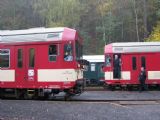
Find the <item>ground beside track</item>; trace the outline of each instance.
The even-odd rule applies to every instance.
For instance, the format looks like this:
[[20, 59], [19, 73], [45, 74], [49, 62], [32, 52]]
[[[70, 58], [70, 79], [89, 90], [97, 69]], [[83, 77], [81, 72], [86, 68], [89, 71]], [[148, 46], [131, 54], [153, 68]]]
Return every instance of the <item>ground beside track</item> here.
[[145, 100], [143, 101], [152, 100], [160, 100], [160, 91], [145, 91], [141, 92], [137, 91], [86, 91], [79, 96], [75, 96], [71, 98], [71, 100], [78, 101], [94, 101], [92, 100], [99, 101], [110, 101], [123, 100], [121, 101], [130, 100], [135, 100], [133, 101], [140, 100]]
[[0, 120], [159, 120], [160, 118], [160, 104], [157, 104], [149, 103], [145, 105], [143, 104], [131, 104], [133, 105], [127, 104], [120, 104], [112, 102], [76, 102], [66, 101], [68, 102], [62, 101], [43, 101], [23, 100], [0, 100]]
[[62, 101], [63, 97], [58, 95], [56, 100], [52, 99], [46, 100], [10, 100], [6, 99], [0, 100], [0, 120], [160, 120], [160, 91], [147, 91], [139, 93], [138, 91], [87, 91], [85, 92], [79, 96], [74, 96], [76, 97], [71, 98], [71, 101]]

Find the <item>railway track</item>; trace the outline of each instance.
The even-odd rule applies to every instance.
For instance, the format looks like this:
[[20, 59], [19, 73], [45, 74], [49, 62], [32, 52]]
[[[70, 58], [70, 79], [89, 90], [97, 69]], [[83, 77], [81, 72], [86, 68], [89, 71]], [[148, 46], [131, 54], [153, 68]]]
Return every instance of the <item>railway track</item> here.
[[[128, 88], [118, 86], [113, 89], [111, 89], [106, 86], [87, 86], [89, 87], [85, 87], [84, 90], [85, 91], [118, 91], [116, 90], [121, 91], [138, 91], [139, 90], [139, 86], [136, 86], [131, 89], [126, 89]], [[159, 91], [160, 89], [160, 88], [156, 87], [149, 87], [148, 90], [151, 91]]]
[[[85, 92], [78, 96], [70, 96], [67, 98], [65, 98], [66, 93], [62, 93], [54, 96], [50, 96], [49, 98], [37, 98], [39, 99], [32, 98], [26, 99], [29, 100], [46, 101], [61, 101], [78, 102], [85, 102], [102, 103], [106, 103], [111, 102], [109, 103], [126, 104], [147, 104], [145, 103], [154, 104], [160, 104], [160, 98], [159, 91], [149, 91], [140, 93], [137, 91], [127, 91], [119, 90], [113, 91], [107, 90], [102, 87], [98, 87], [100, 86], [96, 87], [87, 87], [85, 88]], [[8, 97], [2, 99], [13, 100], [20, 100], [13, 97], [10, 98]], [[22, 100], [25, 100], [23, 97]]]
[[70, 101], [68, 102], [83, 103], [91, 103], [100, 104], [98, 103], [103, 104], [110, 104], [114, 106], [122, 107], [129, 108], [126, 106], [135, 106], [150, 105], [160, 105], [160, 100], [148, 100], [142, 101], [144, 100], [137, 100], [139, 101], [135, 100], [128, 100], [130, 101], [126, 100], [108, 100], [94, 101], [89, 101], [83, 100], [85, 101]]
[[[85, 99], [76, 99], [70, 98], [66, 100], [65, 101], [64, 96], [62, 96], [57, 98], [43, 99], [38, 99], [33, 101], [37, 101], [54, 102], [64, 102], [79, 103], [96, 103], [94, 104], [98, 103], [111, 104], [118, 106], [120, 105], [122, 106], [137, 105], [160, 105], [160, 99], [137, 99], [139, 100], [135, 99], [125, 100], [126, 99], [115, 100], [117, 99], [111, 100], [106, 100], [100, 99], [102, 100], [87, 99], [89, 100]], [[7, 98], [3, 99], [0, 99], [1, 100], [18, 100], [13, 98], [12, 99], [8, 98]], [[25, 99], [21, 99], [22, 101]], [[32, 100], [34, 99], [29, 99]]]
[[96, 86], [94, 87], [86, 87], [85, 86], [84, 91], [104, 91], [107, 90], [103, 88], [105, 87], [100, 86]]

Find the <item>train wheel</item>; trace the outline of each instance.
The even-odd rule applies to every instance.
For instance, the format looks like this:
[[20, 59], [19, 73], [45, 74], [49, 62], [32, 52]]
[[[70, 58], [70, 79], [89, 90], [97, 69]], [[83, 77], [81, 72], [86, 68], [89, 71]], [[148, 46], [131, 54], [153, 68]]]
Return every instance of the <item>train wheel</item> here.
[[15, 89], [15, 95], [16, 99], [21, 99], [22, 98], [21, 93], [22, 92], [18, 89]]
[[44, 93], [44, 99], [48, 99], [49, 97], [49, 93]]
[[[160, 90], [160, 85], [158, 83], [157, 87], [158, 85], [158, 90]], [[149, 89], [149, 84], [148, 87]]]
[[109, 89], [109, 86], [106, 84], [104, 84], [103, 87], [106, 91], [107, 90]]
[[129, 85], [128, 84], [127, 89], [128, 91], [132, 91], [133, 89], [133, 87]]
[[22, 92], [23, 99], [28, 100], [26, 99], [30, 99], [29, 98], [28, 94], [27, 89], [24, 89]]
[[0, 88], [0, 98], [3, 99], [4, 98], [4, 94], [2, 93], [4, 93], [2, 88], [1, 90]]
[[2, 89], [0, 89], [0, 98], [2, 98]]
[[69, 101], [71, 99], [71, 95], [68, 93], [66, 93], [64, 97], [65, 102], [66, 101]]
[[33, 99], [37, 100], [39, 98], [38, 94], [38, 90], [35, 90], [34, 93]]
[[109, 90], [114, 91], [115, 90], [115, 86], [111, 85], [109, 85], [108, 88]]

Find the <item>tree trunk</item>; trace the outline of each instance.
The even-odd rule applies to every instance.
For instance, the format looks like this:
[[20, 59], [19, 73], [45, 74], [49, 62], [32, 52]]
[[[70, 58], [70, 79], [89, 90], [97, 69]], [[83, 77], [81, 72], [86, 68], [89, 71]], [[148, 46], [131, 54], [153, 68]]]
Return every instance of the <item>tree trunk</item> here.
[[124, 41], [124, 24], [122, 20], [122, 24], [121, 33], [121, 41]]
[[134, 7], [135, 19], [136, 29], [137, 41], [140, 42], [139, 37], [138, 22], [138, 18], [136, 6], [136, 1], [134, 0]]
[[147, 25], [147, 11], [146, 0], [143, 0], [144, 14], [143, 18], [144, 24], [144, 39], [147, 38], [148, 34]]

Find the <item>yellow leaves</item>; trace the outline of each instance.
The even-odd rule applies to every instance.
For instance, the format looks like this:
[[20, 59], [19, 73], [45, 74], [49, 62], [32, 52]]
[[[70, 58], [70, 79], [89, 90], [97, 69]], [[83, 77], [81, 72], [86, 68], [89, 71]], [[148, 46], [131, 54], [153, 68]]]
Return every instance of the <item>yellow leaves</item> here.
[[160, 20], [157, 24], [156, 28], [155, 26], [152, 32], [148, 38], [147, 37], [146, 41], [160, 41]]
[[104, 1], [100, 1], [97, 7], [97, 10], [99, 14], [100, 12], [101, 16], [105, 16], [109, 10], [112, 6], [112, 3], [110, 2], [105, 1], [104, 3]]

